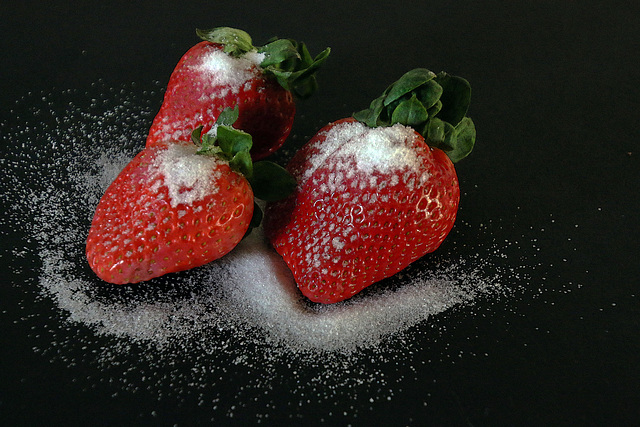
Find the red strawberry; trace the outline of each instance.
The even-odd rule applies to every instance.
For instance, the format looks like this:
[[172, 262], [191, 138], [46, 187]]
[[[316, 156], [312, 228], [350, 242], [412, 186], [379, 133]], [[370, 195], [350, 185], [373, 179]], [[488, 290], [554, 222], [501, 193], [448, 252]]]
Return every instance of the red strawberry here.
[[303, 98], [310, 96], [316, 88], [314, 73], [329, 55], [329, 48], [313, 59], [304, 44], [285, 39], [277, 39], [263, 47], [255, 48], [249, 35], [243, 31], [224, 27], [208, 31], [198, 31], [198, 35], [205, 40], [191, 48], [181, 59], [172, 73], [161, 108], [153, 122], [147, 140], [147, 147], [165, 141], [189, 141], [191, 129], [203, 126], [206, 133], [224, 108], [239, 105], [239, 120], [233, 125], [252, 135], [254, 144], [251, 153], [254, 160], [264, 158], [282, 145], [291, 131], [295, 113], [294, 95]]
[[[203, 134], [201, 147], [185, 142], [164, 142], [147, 147], [128, 164], [109, 187], [97, 206], [87, 240], [86, 255], [92, 269], [101, 279], [115, 284], [134, 283], [147, 280], [169, 273], [198, 267], [221, 257], [233, 249], [243, 237], [250, 226], [254, 212], [254, 193], [249, 181], [258, 182], [265, 179], [264, 170], [272, 171], [273, 165], [267, 162], [251, 164], [250, 156], [251, 138], [248, 134], [231, 128], [227, 122], [233, 123], [233, 112], [223, 112], [216, 127], [217, 135]], [[201, 136], [200, 129], [193, 135]], [[258, 184], [259, 194], [264, 192]]]
[[458, 207], [460, 194], [457, 176], [450, 157], [457, 160], [470, 152], [475, 140], [475, 131], [472, 120], [465, 117], [470, 94], [468, 83], [462, 79], [419, 69], [407, 73], [371, 104], [371, 108], [323, 127], [294, 157], [287, 167], [299, 183], [292, 195], [284, 200], [268, 205], [265, 217], [265, 233], [291, 270], [302, 293], [314, 302], [332, 303], [347, 299], [372, 284], [397, 273], [424, 255], [437, 249], [453, 227]]

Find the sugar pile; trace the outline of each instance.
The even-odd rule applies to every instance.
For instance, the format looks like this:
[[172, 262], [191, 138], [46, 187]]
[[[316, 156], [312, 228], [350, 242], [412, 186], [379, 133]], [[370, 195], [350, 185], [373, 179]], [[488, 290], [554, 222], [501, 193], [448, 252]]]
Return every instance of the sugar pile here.
[[[2, 122], [2, 142], [7, 152], [0, 165], [6, 172], [0, 183], [9, 210], [0, 221], [4, 234], [22, 236], [23, 247], [13, 248], [14, 257], [32, 257], [36, 271], [22, 271], [24, 284], [36, 278], [40, 297], [55, 303], [52, 311], [31, 314], [43, 318], [45, 324], [55, 324], [51, 347], [37, 350], [70, 363], [95, 365], [106, 373], [95, 381], [107, 381], [121, 365], [138, 376], [119, 375], [122, 390], [134, 391], [158, 389], [176, 395], [195, 394], [200, 404], [228, 416], [243, 406], [251, 406], [251, 399], [265, 398], [275, 377], [288, 384], [288, 392], [298, 400], [291, 405], [302, 407], [312, 394], [320, 401], [342, 389], [351, 394], [354, 387], [390, 388], [374, 360], [390, 360], [411, 363], [408, 347], [420, 347], [421, 334], [411, 335], [408, 330], [455, 306], [471, 304], [480, 297], [496, 297], [509, 291], [509, 281], [521, 281], [518, 271], [496, 265], [502, 255], [493, 243], [474, 252], [444, 251], [346, 302], [330, 306], [310, 304], [299, 293], [285, 264], [267, 245], [259, 228], [225, 258], [201, 268], [165, 277], [143, 285], [115, 287], [100, 282], [89, 269], [84, 258], [84, 244], [94, 208], [107, 186], [143, 145], [159, 96], [156, 92], [140, 91], [134, 86], [118, 90], [98, 85], [89, 92], [67, 92], [25, 98], [22, 103], [35, 106], [15, 116], [16, 123]], [[227, 370], [239, 365], [250, 378], [237, 387], [230, 402], [224, 403], [223, 393], [228, 393]], [[271, 399], [259, 409], [268, 415]], [[457, 227], [463, 232], [468, 226], [460, 221]], [[87, 331], [83, 339], [78, 329]], [[134, 351], [137, 358], [127, 359]]]

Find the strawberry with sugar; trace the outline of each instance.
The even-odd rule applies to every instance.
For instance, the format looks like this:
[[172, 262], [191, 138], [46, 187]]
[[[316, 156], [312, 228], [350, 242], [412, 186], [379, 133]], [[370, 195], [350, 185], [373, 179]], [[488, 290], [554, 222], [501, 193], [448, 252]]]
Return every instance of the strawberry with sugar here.
[[183, 55], [171, 75], [162, 105], [153, 122], [146, 142], [147, 146], [168, 141], [189, 141], [190, 131], [202, 125], [206, 133], [224, 108], [239, 106], [239, 117], [234, 126], [252, 135], [253, 139], [252, 158], [256, 160], [266, 157], [282, 145], [290, 133], [296, 111], [294, 97], [307, 98], [317, 89], [315, 73], [329, 55], [330, 49], [326, 49], [314, 58], [304, 44], [290, 39], [275, 39], [261, 47], [254, 47], [250, 36], [244, 31], [226, 27], [196, 31], [203, 41], [194, 46]]
[[459, 203], [460, 191], [453, 163], [469, 154], [475, 142], [475, 128], [471, 119], [466, 117], [471, 91], [467, 80], [444, 73], [435, 74], [425, 69], [416, 69], [407, 73], [390, 87], [365, 110], [327, 125], [296, 153], [287, 168], [299, 183], [289, 198], [267, 205], [264, 225], [265, 233], [276, 250], [288, 265], [302, 293], [312, 301], [331, 304], [349, 298], [368, 286], [395, 274], [426, 254], [437, 249], [453, 227]]
[[127, 165], [108, 188], [98, 204], [87, 239], [86, 254], [90, 267], [101, 279], [114, 284], [134, 283], [148, 280], [165, 274], [201, 266], [223, 256], [234, 248], [248, 231], [260, 221], [262, 213], [255, 205], [253, 196], [267, 200], [274, 200], [286, 196], [296, 184], [285, 170], [270, 162], [263, 161], [253, 164], [249, 152], [252, 144], [251, 135], [231, 127], [238, 116], [238, 108], [223, 110], [211, 131], [205, 134], [200, 127], [193, 132], [193, 143], [179, 141], [158, 143], [144, 149]]

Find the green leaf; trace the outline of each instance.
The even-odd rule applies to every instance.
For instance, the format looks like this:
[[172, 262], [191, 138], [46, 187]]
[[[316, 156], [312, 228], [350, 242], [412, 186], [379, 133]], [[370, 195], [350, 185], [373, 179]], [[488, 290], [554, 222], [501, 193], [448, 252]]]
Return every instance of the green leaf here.
[[[315, 74], [324, 63], [329, 56], [330, 52], [330, 48], [327, 48], [314, 58], [310, 64], [301, 63], [300, 67], [290, 77], [290, 85], [292, 93], [300, 99], [305, 99], [312, 95], [316, 91], [318, 87]], [[302, 49], [306, 50], [306, 46], [302, 44]]]
[[203, 126], [201, 125], [192, 131], [191, 136], [191, 140], [196, 146], [201, 147], [202, 143], [202, 134]]
[[215, 43], [218, 43], [224, 45], [224, 52], [231, 54], [236, 57], [255, 49], [252, 43], [252, 40], [248, 33], [242, 30], [228, 27], [219, 27], [207, 30], [196, 29], [196, 33], [201, 39]]
[[216, 143], [216, 138], [208, 134], [203, 134], [202, 142], [200, 148], [196, 152], [196, 154], [205, 155], [215, 155], [224, 159], [224, 160], [228, 160], [228, 156], [222, 155], [220, 147]]
[[475, 126], [471, 118], [465, 117], [455, 128], [457, 139], [454, 149], [446, 153], [454, 164], [455, 163], [464, 158], [471, 152], [475, 144], [476, 134]]
[[208, 133], [202, 134], [202, 125], [194, 130], [191, 136], [193, 141], [199, 148], [196, 154], [207, 155], [214, 155], [228, 162], [230, 167], [235, 171], [241, 173], [251, 184], [255, 197], [268, 201], [277, 201], [287, 196], [296, 188], [296, 181], [284, 168], [272, 162], [263, 161], [253, 164], [250, 152], [252, 145], [252, 138], [250, 134], [231, 126], [237, 118], [238, 110], [237, 105], [234, 109], [226, 108], [220, 115], [215, 124], [215, 135]]
[[443, 122], [445, 126], [445, 134], [444, 139], [438, 148], [439, 148], [448, 153], [454, 150], [457, 144], [457, 135], [455, 129], [452, 125], [447, 122]]
[[435, 117], [442, 108], [442, 103], [439, 99], [434, 105], [427, 110], [429, 117]]
[[381, 96], [373, 100], [368, 108], [354, 113], [354, 118], [370, 127], [389, 126], [397, 122], [412, 127], [423, 136], [429, 145], [444, 150], [455, 162], [468, 155], [475, 143], [475, 128], [472, 121], [466, 115], [470, 102], [471, 91], [469, 83], [465, 79], [442, 72], [437, 75], [426, 69], [420, 68], [408, 72], [386, 89]]
[[269, 71], [277, 80], [280, 85], [287, 90], [291, 91], [290, 81], [293, 72], [284, 70], [276, 69], [274, 68], [269, 70]]
[[231, 158], [244, 151], [248, 153], [252, 146], [252, 139], [251, 135], [241, 130], [236, 129], [230, 126], [217, 126], [217, 141], [223, 153], [227, 155]]
[[307, 47], [304, 43], [299, 43], [297, 49], [299, 53], [301, 64], [305, 67], [307, 67], [313, 64], [314, 60], [314, 59], [311, 55]]
[[203, 126], [199, 126], [191, 132], [191, 139], [194, 144], [198, 147], [196, 154], [207, 155], [218, 155], [221, 151], [220, 147], [216, 144], [216, 137], [208, 133], [202, 133]]
[[296, 181], [285, 169], [275, 163], [268, 161], [255, 162], [250, 182], [254, 193], [254, 196], [265, 201], [274, 201], [283, 199], [293, 192], [296, 186]]
[[387, 89], [384, 101], [385, 106], [407, 94], [436, 77], [436, 74], [426, 69], [418, 68], [405, 73], [399, 80], [394, 83]]
[[428, 145], [446, 151], [452, 150], [454, 148], [453, 144], [455, 144], [456, 135], [454, 127], [450, 124], [437, 118], [431, 118], [424, 129], [424, 136]]
[[216, 120], [215, 124], [225, 126], [230, 126], [234, 124], [237, 120], [239, 116], [239, 108], [237, 103], [233, 109], [228, 107], [223, 110], [220, 114]]
[[414, 93], [410, 98], [401, 102], [393, 111], [391, 119], [391, 124], [400, 123], [409, 126], [416, 127], [425, 122], [428, 118], [427, 110]]
[[253, 165], [252, 161], [251, 156], [248, 150], [246, 150], [237, 152], [229, 161], [229, 164], [232, 169], [242, 174], [248, 179], [252, 178], [253, 172]]
[[202, 155], [214, 155], [228, 162], [233, 169], [248, 177], [252, 175], [252, 163], [250, 154], [250, 150], [252, 146], [252, 139], [251, 135], [241, 130], [232, 127], [238, 116], [238, 106], [233, 109], [228, 107], [223, 110], [216, 121], [213, 128], [214, 132], [208, 132], [202, 135], [202, 125], [194, 130], [191, 135], [192, 141], [199, 147], [196, 153]]
[[330, 53], [330, 47], [324, 50], [314, 58], [310, 54], [305, 44], [291, 39], [280, 39], [274, 36], [263, 47], [254, 47], [250, 35], [244, 31], [228, 27], [219, 27], [208, 30], [196, 29], [197, 35], [204, 40], [224, 45], [224, 52], [228, 53], [233, 56], [238, 57], [250, 51], [257, 51], [266, 55], [260, 65], [265, 73], [273, 75], [280, 84], [299, 98], [306, 98], [313, 94], [317, 89], [315, 74], [328, 57]]
[[449, 74], [442, 72], [437, 75], [436, 80], [443, 88], [443, 92], [440, 98], [443, 106], [438, 115], [439, 118], [456, 126], [466, 114], [469, 107], [471, 95], [471, 88], [468, 81], [460, 77], [447, 75]]
[[314, 58], [312, 58], [305, 44], [289, 39], [274, 39], [273, 41], [261, 48], [259, 48], [259, 52], [265, 52], [265, 59], [261, 64], [267, 74], [272, 74], [283, 88], [290, 91], [297, 97], [302, 99], [307, 98], [313, 94], [317, 89], [317, 85], [315, 74], [328, 57], [330, 53], [329, 47], [323, 51]]
[[373, 100], [368, 109], [362, 110], [353, 114], [354, 118], [370, 127], [376, 127], [380, 125], [378, 121], [380, 115], [384, 107], [383, 102], [383, 98], [381, 97]]
[[292, 93], [299, 99], [306, 99], [310, 97], [313, 93], [317, 92], [318, 88], [318, 84], [316, 78], [308, 78], [297, 81], [291, 89]]
[[423, 130], [423, 135], [429, 145], [438, 145], [444, 141], [445, 137], [445, 122], [437, 118], [432, 118], [428, 123], [424, 131]]
[[439, 102], [441, 103], [440, 98], [443, 92], [443, 87], [433, 80], [430, 80], [425, 83], [416, 89], [415, 93], [417, 94], [418, 98], [428, 110], [429, 109]]
[[300, 55], [290, 39], [278, 39], [260, 48], [258, 51], [265, 54], [265, 59], [260, 63], [261, 67], [266, 68], [270, 66], [274, 66], [293, 59], [300, 59]]

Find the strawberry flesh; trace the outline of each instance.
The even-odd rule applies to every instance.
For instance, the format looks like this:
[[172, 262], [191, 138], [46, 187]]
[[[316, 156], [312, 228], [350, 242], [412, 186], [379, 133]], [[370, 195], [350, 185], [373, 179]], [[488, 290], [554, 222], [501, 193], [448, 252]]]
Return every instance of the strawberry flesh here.
[[264, 222], [265, 231], [273, 246], [289, 266], [302, 293], [314, 302], [333, 303], [349, 298], [368, 286], [395, 274], [426, 254], [438, 248], [453, 226], [458, 208], [460, 194], [457, 177], [452, 163], [443, 151], [427, 147], [423, 137], [412, 129], [399, 124], [391, 127], [370, 128], [350, 118], [335, 122], [325, 127], [295, 155], [287, 168], [298, 181], [298, 188], [288, 199], [268, 205]]
[[146, 148], [129, 163], [109, 187], [98, 204], [87, 240], [86, 253], [90, 266], [101, 279], [114, 284], [134, 283], [147, 280], [169, 273], [198, 267], [219, 258], [233, 249], [242, 238], [248, 227], [253, 213], [253, 193], [246, 179], [232, 170], [227, 163], [215, 158], [195, 154], [195, 146], [178, 143], [165, 143]]
[[256, 160], [266, 157], [282, 145], [291, 131], [295, 114], [295, 106], [292, 94], [286, 90], [273, 78], [266, 76], [259, 64], [264, 56], [254, 51], [248, 52], [237, 58], [225, 53], [221, 44], [204, 41], [197, 44], [184, 54], [171, 75], [162, 105], [151, 126], [146, 144], [148, 146], [167, 141], [189, 141], [193, 130], [203, 125], [203, 132], [207, 132], [213, 125], [224, 108], [239, 106], [239, 117], [234, 126], [252, 135], [253, 139], [252, 158]]

